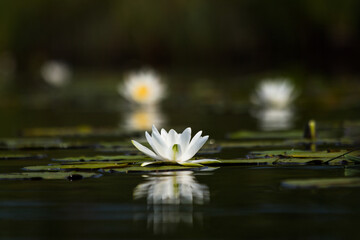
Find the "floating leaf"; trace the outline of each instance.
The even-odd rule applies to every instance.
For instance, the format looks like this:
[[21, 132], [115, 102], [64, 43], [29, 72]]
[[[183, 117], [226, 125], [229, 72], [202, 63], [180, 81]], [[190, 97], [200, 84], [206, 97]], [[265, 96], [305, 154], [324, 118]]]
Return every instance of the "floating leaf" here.
[[98, 144], [91, 143], [73, 142], [64, 142], [59, 139], [47, 138], [20, 138], [18, 139], [1, 139], [0, 142], [0, 149], [4, 149], [9, 150], [9, 149], [30, 150], [41, 150], [45, 149], [49, 150], [56, 149], [82, 149], [95, 148], [99, 147]]
[[147, 166], [143, 167], [139, 166], [131, 166], [123, 168], [117, 169], [107, 169], [103, 170], [103, 172], [108, 173], [138, 173], [157, 172], [176, 171], [185, 171], [183, 170], [192, 171], [196, 171], [205, 169], [208, 168], [203, 166], [201, 167], [189, 167], [178, 165], [164, 165], [158, 166], [150, 165], [152, 166]]
[[350, 166], [352, 167], [346, 166], [348, 167], [345, 167], [344, 171], [344, 175], [347, 177], [358, 176], [360, 175], [360, 170], [359, 166]]
[[325, 178], [323, 179], [315, 179], [293, 180], [287, 180], [283, 181], [281, 185], [286, 188], [296, 189], [297, 188], [326, 188], [347, 187], [360, 187], [360, 178]]
[[142, 155], [118, 155], [114, 156], [91, 156], [87, 157], [85, 156], [75, 157], [71, 157], [63, 158], [53, 159], [54, 161], [71, 162], [90, 162], [95, 161], [99, 162], [104, 161], [119, 161], [130, 160], [127, 162], [137, 162], [145, 160], [150, 159], [149, 157]]
[[105, 163], [99, 162], [101, 163], [87, 163], [67, 164], [52, 165], [42, 166], [29, 166], [24, 168], [24, 170], [33, 171], [52, 171], [71, 170], [96, 170], [100, 169], [117, 168], [123, 168], [127, 166], [129, 164], [125, 163]]
[[289, 144], [283, 141], [277, 141], [273, 140], [269, 141], [262, 141], [256, 140], [258, 141], [252, 141], [234, 142], [220, 142], [219, 145], [223, 148], [246, 148], [265, 147], [284, 147], [289, 146]]
[[27, 154], [2, 154], [4, 153], [0, 154], [0, 160], [7, 160], [24, 159], [41, 159], [46, 157], [46, 155], [40, 154], [35, 155]]
[[314, 151], [298, 150], [273, 150], [271, 151], [255, 151], [250, 153], [250, 155], [252, 155], [256, 157], [273, 157], [278, 156], [286, 158], [333, 158], [341, 155], [347, 152], [348, 151], [343, 150], [339, 151], [318, 151], [312, 152]]
[[352, 161], [356, 162], [360, 162], [360, 158], [359, 151], [354, 151], [356, 152], [352, 152], [350, 153], [345, 155], [345, 158]]
[[230, 139], [283, 139], [298, 138], [302, 138], [303, 134], [303, 131], [298, 130], [295, 130], [291, 131], [285, 131], [267, 132], [247, 131], [240, 131], [234, 132], [228, 135], [229, 140]]
[[42, 179], [51, 180], [62, 179], [75, 180], [79, 180], [84, 178], [88, 178], [99, 177], [103, 175], [101, 174], [92, 173], [80, 172], [30, 172], [32, 173], [26, 172], [22, 172], [24, 173], [14, 173], [0, 174], [0, 180], [44, 180]]
[[117, 137], [125, 135], [125, 132], [117, 128], [116, 129], [98, 128], [94, 128], [90, 126], [85, 125], [83, 126], [70, 127], [50, 128], [35, 128], [25, 129], [22, 133], [23, 136], [30, 137], [98, 137], [117, 136]]

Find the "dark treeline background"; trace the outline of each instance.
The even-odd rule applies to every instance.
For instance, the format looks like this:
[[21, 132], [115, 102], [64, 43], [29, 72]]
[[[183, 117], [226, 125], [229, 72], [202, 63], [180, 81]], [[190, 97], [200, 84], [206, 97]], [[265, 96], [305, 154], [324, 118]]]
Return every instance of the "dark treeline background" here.
[[61, 59], [75, 66], [86, 68], [123, 68], [144, 64], [167, 67], [180, 66], [241, 66], [258, 68], [288, 65], [302, 65], [325, 72], [340, 69], [357, 72], [358, 58], [360, 51], [359, 37], [360, 24], [360, 0], [278, 0], [274, 1], [262, 0], [211, 1], [205, 0], [105, 0], [98, 1], [80, 0], [0, 0], [0, 53], [12, 54], [17, 63], [17, 71], [22, 72], [30, 71], [33, 67], [49, 59]]

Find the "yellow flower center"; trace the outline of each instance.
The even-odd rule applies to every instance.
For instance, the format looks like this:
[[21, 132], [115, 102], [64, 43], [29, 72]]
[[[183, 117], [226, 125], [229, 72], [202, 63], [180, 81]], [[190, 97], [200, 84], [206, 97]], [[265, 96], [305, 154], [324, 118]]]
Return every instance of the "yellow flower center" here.
[[134, 96], [134, 99], [138, 101], [143, 101], [147, 99], [149, 95], [149, 90], [148, 86], [144, 85], [140, 86], [135, 90]]

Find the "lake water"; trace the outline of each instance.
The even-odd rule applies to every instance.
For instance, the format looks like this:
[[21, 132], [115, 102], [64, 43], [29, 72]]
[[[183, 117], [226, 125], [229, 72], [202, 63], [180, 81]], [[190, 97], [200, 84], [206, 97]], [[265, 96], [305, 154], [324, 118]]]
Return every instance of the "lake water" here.
[[[357, 221], [360, 216], [360, 188], [298, 189], [289, 189], [281, 186], [281, 182], [286, 179], [345, 177], [344, 166], [226, 166], [210, 171], [187, 171], [151, 174], [139, 173], [103, 173], [102, 177], [76, 181], [60, 180], [0, 180], [0, 239], [141, 239], [145, 238], [186, 239], [355, 239], [360, 235], [357, 230]], [[48, 88], [5, 96], [1, 105], [3, 137], [18, 137], [26, 129], [37, 127], [71, 127], [83, 125], [115, 129], [124, 125], [132, 112], [116, 94], [111, 92], [111, 81], [107, 81], [96, 90], [95, 83], [78, 84], [71, 90], [56, 90]], [[246, 89], [240, 89], [240, 83], [231, 84], [230, 79], [226, 87], [218, 89], [220, 93], [216, 94], [217, 85], [212, 85], [208, 81], [203, 82], [204, 89], [189, 81], [182, 84], [178, 81], [171, 85], [173, 92], [158, 110], [167, 129], [174, 128], [180, 131], [189, 126], [195, 131], [202, 130], [216, 142], [226, 139], [227, 134], [236, 130], [259, 130], [267, 124], [254, 117], [248, 100], [251, 84], [245, 83]], [[308, 120], [314, 118], [323, 128], [349, 120], [356, 121], [360, 115], [359, 94], [354, 90], [339, 91], [342, 82], [330, 83], [335, 86], [326, 88], [326, 81], [317, 92], [304, 83], [296, 107], [291, 129], [302, 129]], [[46, 154], [47, 158], [38, 160], [1, 160], [0, 173], [21, 172], [24, 166], [50, 164], [52, 158], [78, 156], [113, 155], [117, 152], [100, 152], [95, 149], [65, 149], [61, 150], [2, 150], [2, 153], [27, 153]], [[220, 152], [205, 156], [211, 158], [244, 158], [251, 150], [268, 148], [228, 148]], [[112, 136], [63, 138], [69, 140], [95, 142], [129, 140], [128, 138]], [[171, 200], [161, 199], [161, 192], [172, 187], [179, 193]], [[238, 92], [229, 86], [239, 87]]]

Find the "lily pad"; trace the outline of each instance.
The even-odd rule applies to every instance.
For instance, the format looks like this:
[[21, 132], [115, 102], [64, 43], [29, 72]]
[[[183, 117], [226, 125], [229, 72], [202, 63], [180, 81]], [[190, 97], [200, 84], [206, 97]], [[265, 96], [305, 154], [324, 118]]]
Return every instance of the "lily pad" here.
[[231, 139], [285, 139], [298, 138], [302, 138], [303, 136], [303, 131], [298, 130], [295, 130], [291, 131], [285, 131], [267, 132], [247, 131], [239, 131], [228, 134], [228, 138]]
[[360, 163], [358, 162], [360, 162], [360, 158], [359, 151], [355, 151], [357, 152], [353, 152], [345, 155], [345, 158], [352, 161]]
[[24, 170], [31, 171], [55, 171], [74, 170], [96, 170], [100, 169], [117, 168], [123, 168], [129, 165], [126, 163], [78, 163], [76, 164], [60, 164], [56, 165], [38, 166], [28, 166], [23, 168]]
[[31, 154], [2, 154], [4, 153], [0, 154], [0, 160], [8, 160], [25, 159], [41, 159], [46, 157], [46, 155], [40, 154], [33, 155]]
[[314, 151], [298, 150], [272, 150], [270, 151], [255, 151], [250, 153], [250, 156], [261, 157], [274, 157], [276, 156], [286, 158], [333, 158], [341, 155], [347, 152], [346, 150], [334, 151], [318, 151], [312, 152]]
[[98, 144], [91, 143], [73, 142], [64, 142], [59, 139], [47, 138], [18, 138], [14, 139], [0, 139], [0, 149], [12, 150], [16, 149], [21, 150], [45, 150], [43, 149], [49, 150], [56, 149], [54, 150], [67, 149], [88, 149], [95, 148], [99, 147]]
[[21, 173], [12, 173], [0, 174], [0, 180], [53, 180], [62, 179], [75, 180], [79, 180], [85, 178], [93, 178], [102, 176], [102, 174], [91, 173], [81, 172], [30, 172], [32, 173], [27, 172], [23, 172]]
[[23, 130], [22, 135], [28, 137], [99, 137], [116, 136], [120, 136], [125, 135], [125, 132], [119, 129], [100, 128], [96, 128], [89, 126], [86, 125], [82, 126], [69, 127], [49, 128], [32, 128]]
[[152, 166], [147, 166], [143, 167], [139, 166], [129, 166], [124, 168], [116, 169], [106, 169], [102, 170], [102, 172], [109, 173], [139, 173], [158, 172], [177, 171], [197, 171], [202, 170], [207, 168], [206, 166], [200, 167], [189, 167], [178, 165], [163, 165], [159, 166], [155, 165], [150, 165]]
[[105, 161], [103, 162], [114, 161], [121, 161], [128, 160], [128, 162], [135, 162], [142, 161], [147, 159], [151, 159], [149, 157], [142, 155], [118, 155], [114, 156], [93, 156], [85, 157], [87, 156], [73, 157], [61, 158], [55, 159], [51, 159], [55, 161], [68, 162], [94, 162], [92, 161], [100, 162]]
[[348, 187], [360, 187], [360, 178], [356, 177], [357, 178], [335, 178], [313, 179], [308, 179], [300, 180], [302, 179], [294, 180], [286, 180], [281, 183], [281, 186], [287, 188], [295, 189], [300, 188], [327, 188]]

